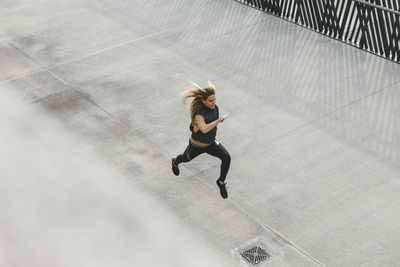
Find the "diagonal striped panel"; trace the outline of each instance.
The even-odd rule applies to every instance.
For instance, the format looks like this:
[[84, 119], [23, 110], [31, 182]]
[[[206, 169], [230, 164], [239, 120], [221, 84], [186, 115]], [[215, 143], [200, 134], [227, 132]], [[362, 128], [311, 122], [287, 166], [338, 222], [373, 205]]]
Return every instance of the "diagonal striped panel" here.
[[261, 10], [303, 26], [367, 51], [386, 58], [395, 62], [400, 63], [400, 2], [397, 0], [236, 0], [238, 1]]

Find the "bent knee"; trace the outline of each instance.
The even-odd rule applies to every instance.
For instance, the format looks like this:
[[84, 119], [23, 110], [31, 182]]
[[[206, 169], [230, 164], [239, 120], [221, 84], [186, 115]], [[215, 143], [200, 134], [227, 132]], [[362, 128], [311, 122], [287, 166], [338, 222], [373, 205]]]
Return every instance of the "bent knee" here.
[[221, 159], [222, 161], [229, 162], [231, 161], [231, 157], [229, 153], [224, 153], [223, 155], [222, 153]]

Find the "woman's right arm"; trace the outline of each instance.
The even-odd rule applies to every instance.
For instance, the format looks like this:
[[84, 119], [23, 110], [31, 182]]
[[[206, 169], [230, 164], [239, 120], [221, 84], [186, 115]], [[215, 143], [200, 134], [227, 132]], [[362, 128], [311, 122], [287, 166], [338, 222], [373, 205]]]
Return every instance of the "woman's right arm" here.
[[203, 116], [198, 114], [196, 114], [195, 117], [195, 123], [203, 134], [205, 134], [212, 130], [214, 128], [221, 122], [225, 119], [222, 117], [210, 123], [206, 124]]

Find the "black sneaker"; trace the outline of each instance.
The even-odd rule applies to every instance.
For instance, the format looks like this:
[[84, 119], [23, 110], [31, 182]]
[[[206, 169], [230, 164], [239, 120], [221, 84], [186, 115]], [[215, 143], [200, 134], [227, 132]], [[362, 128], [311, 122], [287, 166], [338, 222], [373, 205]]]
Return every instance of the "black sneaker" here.
[[172, 166], [172, 170], [175, 175], [178, 176], [180, 172], [178, 166], [175, 166], [174, 161], [175, 163], [175, 158], [172, 158], [171, 160]]
[[219, 188], [221, 197], [224, 199], [225, 199], [229, 196], [228, 195], [225, 185], [227, 184], [225, 183], [221, 184], [219, 180], [219, 178], [216, 182]]

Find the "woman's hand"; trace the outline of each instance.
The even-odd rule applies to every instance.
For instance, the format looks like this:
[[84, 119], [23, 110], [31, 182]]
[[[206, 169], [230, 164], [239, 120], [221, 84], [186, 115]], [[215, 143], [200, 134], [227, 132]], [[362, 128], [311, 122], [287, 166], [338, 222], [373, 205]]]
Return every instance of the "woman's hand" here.
[[226, 114], [222, 117], [219, 118], [219, 123], [224, 121], [229, 115], [229, 113]]

